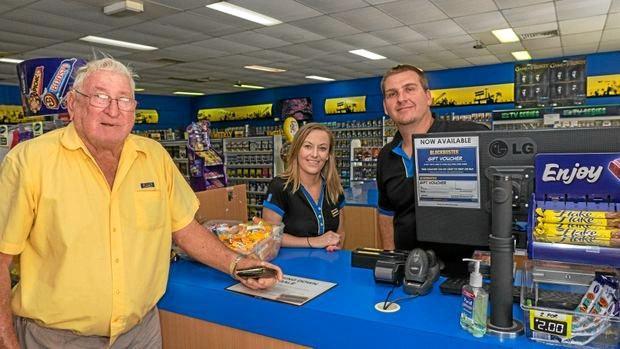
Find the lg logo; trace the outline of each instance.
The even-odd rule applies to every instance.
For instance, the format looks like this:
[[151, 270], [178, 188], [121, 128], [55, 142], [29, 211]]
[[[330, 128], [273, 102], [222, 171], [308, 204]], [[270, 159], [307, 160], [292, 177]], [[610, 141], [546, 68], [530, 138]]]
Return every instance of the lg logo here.
[[535, 144], [528, 140], [526, 141], [517, 139], [508, 143], [503, 140], [495, 140], [489, 144], [489, 151], [490, 155], [496, 158], [501, 158], [509, 154], [512, 155], [529, 155], [535, 153]]

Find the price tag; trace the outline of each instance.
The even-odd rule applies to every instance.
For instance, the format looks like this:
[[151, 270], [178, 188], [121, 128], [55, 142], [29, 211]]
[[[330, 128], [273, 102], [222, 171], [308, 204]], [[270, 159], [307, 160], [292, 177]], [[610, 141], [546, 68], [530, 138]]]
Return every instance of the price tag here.
[[34, 138], [43, 134], [43, 123], [41, 122], [34, 122], [32, 123], [32, 127]]
[[530, 330], [535, 331], [542, 332], [567, 338], [571, 338], [572, 319], [572, 315], [568, 314], [561, 314], [547, 311], [531, 310], [530, 313]]
[[4, 125], [0, 125], [0, 146], [8, 146], [8, 126]]

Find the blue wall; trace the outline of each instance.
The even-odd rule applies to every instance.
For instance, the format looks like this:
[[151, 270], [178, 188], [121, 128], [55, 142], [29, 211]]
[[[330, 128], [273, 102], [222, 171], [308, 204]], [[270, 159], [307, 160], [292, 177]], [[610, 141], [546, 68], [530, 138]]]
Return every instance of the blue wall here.
[[[366, 120], [379, 118], [383, 115], [382, 98], [380, 87], [380, 77], [379, 77], [285, 87], [196, 97], [137, 95], [140, 109], [158, 109], [160, 124], [136, 125], [137, 129], [152, 129], [183, 128], [196, 118], [198, 109], [207, 108], [237, 106], [266, 103], [275, 103], [282, 99], [301, 97], [311, 97], [313, 105], [314, 120], [319, 122], [334, 121]], [[431, 88], [442, 88], [472, 86], [488, 84], [510, 83], [514, 81], [514, 63], [509, 63], [427, 72]], [[367, 112], [342, 115], [324, 115], [324, 100], [328, 98], [366, 95]], [[589, 76], [620, 73], [620, 51], [587, 55], [587, 75]], [[515, 107], [513, 103], [502, 104], [433, 108], [437, 114], [455, 113], [460, 114], [490, 111], [494, 109], [510, 109]], [[20, 104], [17, 86], [0, 85], [0, 104]], [[606, 104], [620, 104], [620, 97], [588, 98], [587, 104], [595, 105]], [[216, 122], [215, 127], [244, 125], [246, 121]], [[272, 120], [254, 120], [252, 125], [271, 125], [276, 123]]]

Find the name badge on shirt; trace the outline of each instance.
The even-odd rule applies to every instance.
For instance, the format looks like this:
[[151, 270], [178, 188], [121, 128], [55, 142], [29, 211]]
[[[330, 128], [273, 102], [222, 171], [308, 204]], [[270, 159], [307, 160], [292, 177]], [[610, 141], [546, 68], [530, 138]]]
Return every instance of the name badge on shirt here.
[[332, 217], [337, 217], [339, 214], [339, 209], [337, 208], [333, 208], [335, 209], [331, 210]]
[[138, 190], [145, 191], [152, 190], [156, 190], [155, 183], [151, 181], [149, 182], [141, 182], [140, 185], [140, 189]]

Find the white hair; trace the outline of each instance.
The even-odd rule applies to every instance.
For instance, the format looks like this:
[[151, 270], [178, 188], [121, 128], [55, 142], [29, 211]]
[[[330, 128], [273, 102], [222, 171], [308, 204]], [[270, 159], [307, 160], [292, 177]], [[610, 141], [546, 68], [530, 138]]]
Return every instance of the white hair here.
[[135, 89], [134, 73], [131, 68], [116, 60], [110, 57], [105, 57], [105, 58], [93, 60], [78, 69], [74, 79], [73, 88], [82, 88], [84, 82], [88, 76], [97, 71], [103, 70], [118, 73], [128, 77], [132, 91], [136, 90]]

